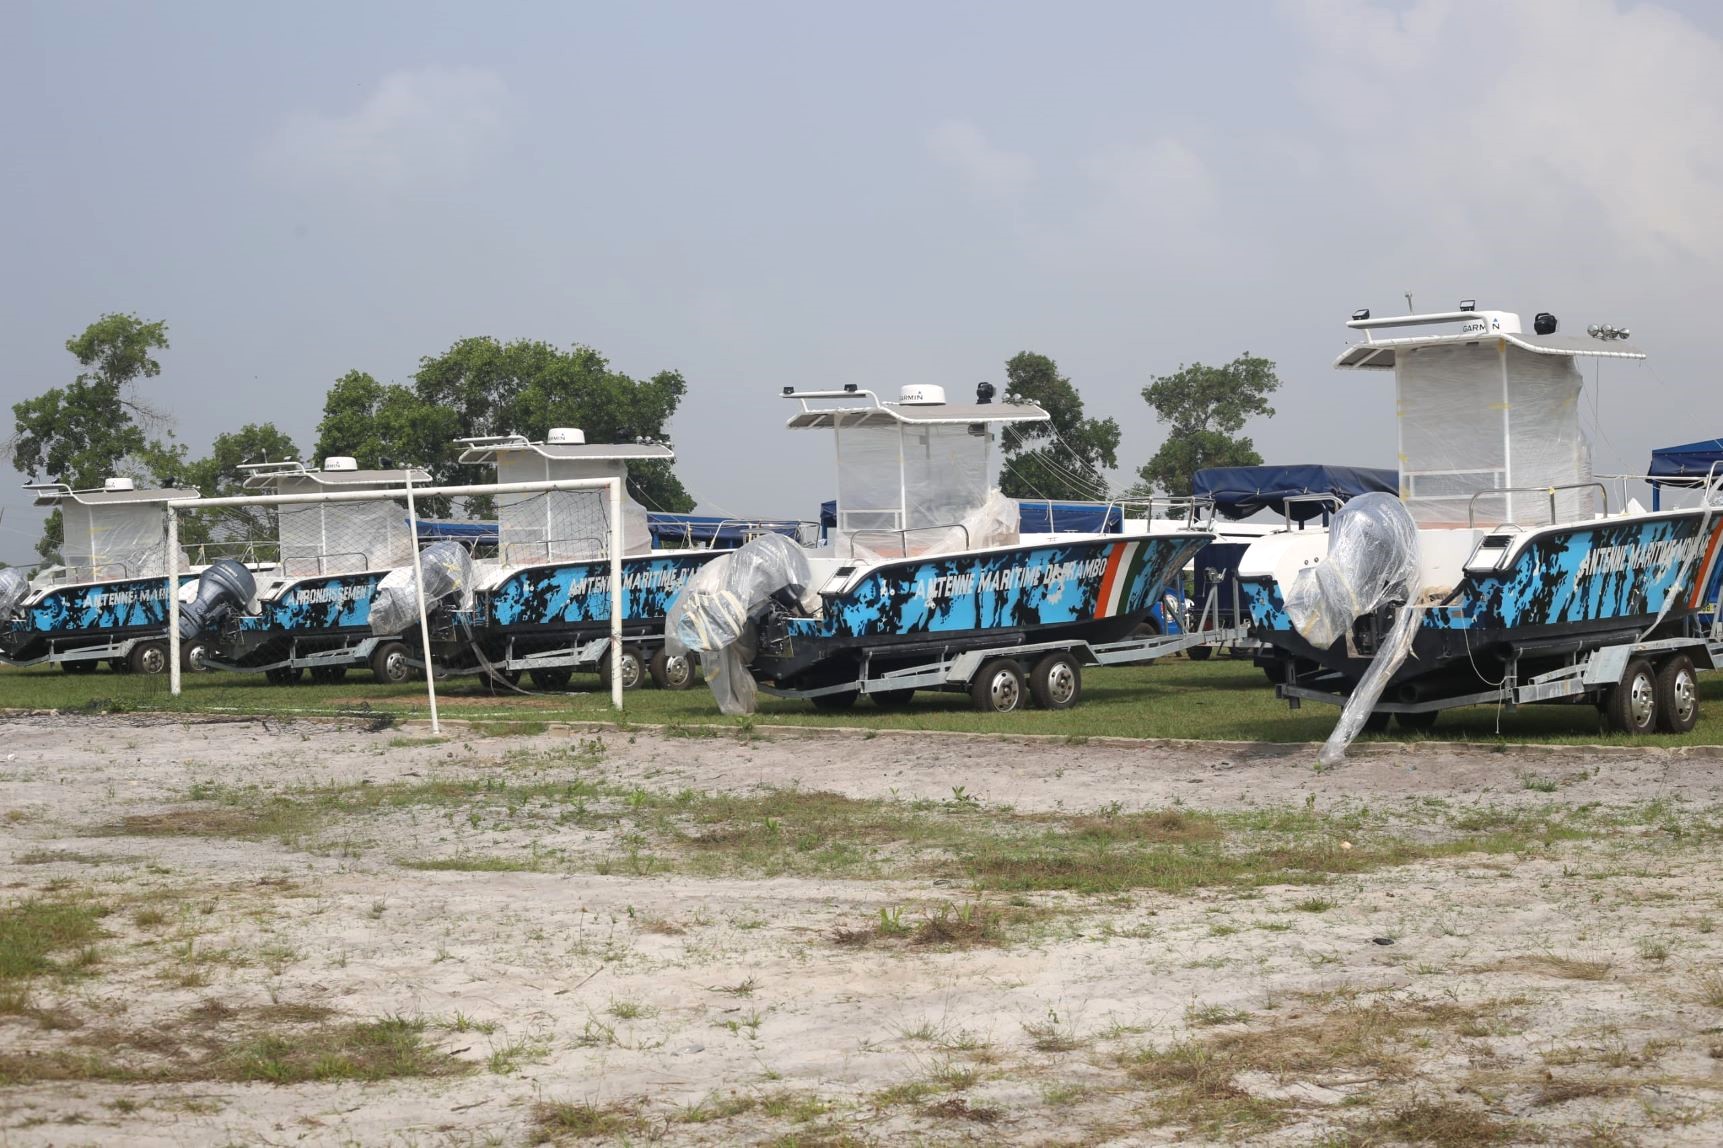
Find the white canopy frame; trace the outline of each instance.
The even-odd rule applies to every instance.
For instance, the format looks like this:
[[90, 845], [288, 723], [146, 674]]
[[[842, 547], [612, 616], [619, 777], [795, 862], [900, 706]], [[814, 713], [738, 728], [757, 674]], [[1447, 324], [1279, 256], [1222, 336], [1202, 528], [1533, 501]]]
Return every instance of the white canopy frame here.
[[[619, 712], [623, 709], [622, 670], [622, 514], [623, 480], [617, 477], [555, 480], [517, 483], [414, 487], [410, 476], [402, 489], [331, 490], [314, 493], [172, 499], [166, 502], [168, 566], [166, 585], [169, 607], [168, 629], [170, 694], [177, 697], [181, 692], [178, 579], [178, 511], [220, 507], [307, 504], [349, 501], [380, 501], [406, 497], [411, 535], [417, 538], [416, 496], [470, 497], [563, 490], [603, 489], [608, 495], [611, 542], [609, 553], [612, 706]], [[432, 731], [440, 733], [419, 549], [414, 545], [414, 585], [419, 604], [421, 639]]]

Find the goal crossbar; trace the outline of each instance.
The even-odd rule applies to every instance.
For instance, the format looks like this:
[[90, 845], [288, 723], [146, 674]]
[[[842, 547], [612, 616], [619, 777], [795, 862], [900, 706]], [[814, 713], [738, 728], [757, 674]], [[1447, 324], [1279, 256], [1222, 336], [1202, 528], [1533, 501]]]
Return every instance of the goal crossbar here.
[[170, 693], [177, 698], [181, 694], [178, 514], [183, 511], [242, 506], [270, 506], [340, 502], [389, 501], [406, 498], [413, 549], [414, 584], [420, 613], [420, 633], [433, 733], [440, 733], [419, 548], [416, 502], [419, 497], [475, 497], [574, 490], [605, 490], [608, 494], [610, 590], [610, 670], [612, 705], [619, 711], [623, 709], [622, 640], [622, 612], [623, 480], [616, 477], [444, 486], [416, 486], [409, 482], [400, 487], [349, 491], [334, 490], [311, 493], [176, 499], [166, 502], [168, 629]]

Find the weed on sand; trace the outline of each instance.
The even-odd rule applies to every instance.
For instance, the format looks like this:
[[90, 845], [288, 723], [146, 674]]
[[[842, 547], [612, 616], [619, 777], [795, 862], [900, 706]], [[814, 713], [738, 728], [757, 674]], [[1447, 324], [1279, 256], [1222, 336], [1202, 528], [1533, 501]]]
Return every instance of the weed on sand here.
[[0, 909], [0, 981], [17, 980], [48, 974], [70, 975], [88, 968], [97, 958], [92, 944], [104, 934], [100, 922], [107, 910], [87, 901], [29, 898]]

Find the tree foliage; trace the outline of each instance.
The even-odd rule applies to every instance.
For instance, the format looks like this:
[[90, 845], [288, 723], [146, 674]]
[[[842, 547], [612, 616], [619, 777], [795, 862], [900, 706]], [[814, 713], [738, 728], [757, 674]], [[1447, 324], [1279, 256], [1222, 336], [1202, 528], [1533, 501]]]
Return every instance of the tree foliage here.
[[[362, 466], [379, 466], [383, 461], [424, 466], [438, 483], [472, 482], [480, 478], [457, 463], [456, 437], [518, 433], [538, 442], [555, 426], [580, 427], [594, 443], [631, 443], [640, 438], [661, 439], [687, 388], [681, 374], [669, 370], [642, 381], [613, 370], [598, 351], [578, 345], [565, 351], [540, 341], [520, 340], [506, 343], [487, 337], [461, 339], [442, 355], [423, 359], [411, 385], [381, 384], [364, 372], [348, 372], [327, 393], [317, 449], [320, 457], [344, 454], [355, 456]], [[637, 464], [630, 466], [630, 490], [651, 508], [678, 511], [692, 509], [693, 501], [667, 464]]]
[[[78, 489], [97, 487], [108, 477], [124, 473], [152, 479], [158, 467], [172, 467], [183, 453], [171, 443], [152, 438], [152, 432], [163, 429], [161, 417], [135, 394], [137, 380], [158, 377], [162, 368], [154, 353], [169, 347], [165, 322], [147, 322], [131, 314], [105, 314], [65, 344], [84, 370], [70, 383], [13, 405], [16, 431], [10, 443], [12, 463], [16, 470]], [[54, 560], [62, 537], [60, 517], [57, 511], [49, 516], [36, 550], [45, 559]]]
[[1170, 425], [1167, 437], [1155, 455], [1139, 469], [1142, 490], [1158, 489], [1170, 495], [1189, 496], [1196, 470], [1219, 466], [1259, 465], [1262, 461], [1250, 437], [1238, 434], [1252, 416], [1272, 417], [1275, 412], [1267, 400], [1280, 386], [1273, 361], [1245, 353], [1223, 367], [1194, 363], [1170, 375], [1153, 377], [1142, 393], [1161, 423]]
[[1005, 434], [1005, 465], [1001, 478], [1002, 493], [1015, 498], [1045, 498], [1061, 500], [1105, 500], [1109, 495], [1102, 469], [1115, 467], [1121, 431], [1115, 419], [1086, 419], [1083, 401], [1073, 383], [1059, 373], [1055, 361], [1044, 355], [1024, 350], [1006, 362], [1006, 399], [1039, 405], [1050, 414], [1050, 423], [1012, 425]]

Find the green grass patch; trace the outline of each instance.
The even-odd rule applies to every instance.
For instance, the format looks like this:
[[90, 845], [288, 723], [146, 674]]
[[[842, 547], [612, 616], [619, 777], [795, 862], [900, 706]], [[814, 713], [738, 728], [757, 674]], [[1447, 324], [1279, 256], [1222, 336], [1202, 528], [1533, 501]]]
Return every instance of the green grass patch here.
[[94, 942], [104, 934], [100, 921], [106, 914], [106, 909], [85, 901], [31, 898], [0, 908], [0, 980], [18, 980], [48, 974], [69, 975], [85, 969], [95, 962]]
[[[776, 724], [1057, 735], [1073, 740], [1101, 736], [1289, 742], [1323, 741], [1333, 726], [1339, 710], [1312, 703], [1294, 712], [1275, 699], [1264, 675], [1245, 661], [1221, 657], [1200, 663], [1174, 657], [1152, 665], [1086, 670], [1083, 705], [1061, 712], [1030, 710], [1008, 715], [983, 715], [969, 709], [966, 694], [921, 692], [906, 709], [884, 710], [864, 699], [848, 712], [822, 713], [806, 702], [760, 698], [760, 712], [744, 719], [722, 717], [707, 691], [634, 690], [627, 695], [626, 720], [670, 726], [680, 736], [732, 735]], [[0, 707], [238, 713], [266, 716], [345, 715], [369, 719], [428, 717], [422, 685], [386, 686], [357, 675], [336, 684], [268, 685], [259, 674], [211, 673], [186, 676], [181, 698], [170, 697], [165, 678], [99, 671], [76, 676], [46, 667], [0, 670]], [[1682, 745], [1723, 745], [1723, 674], [1700, 677], [1702, 719], [1690, 734], [1636, 738], [1602, 731], [1595, 709], [1582, 705], [1528, 706], [1508, 715], [1486, 706], [1450, 711], [1417, 740]], [[522, 733], [551, 720], [612, 721], [616, 716], [595, 677], [576, 677], [577, 692], [527, 695], [494, 692], [476, 683], [450, 683], [438, 693], [444, 716], [507, 725], [497, 733]], [[1404, 735], [1392, 732], [1363, 739], [1397, 740]]]

